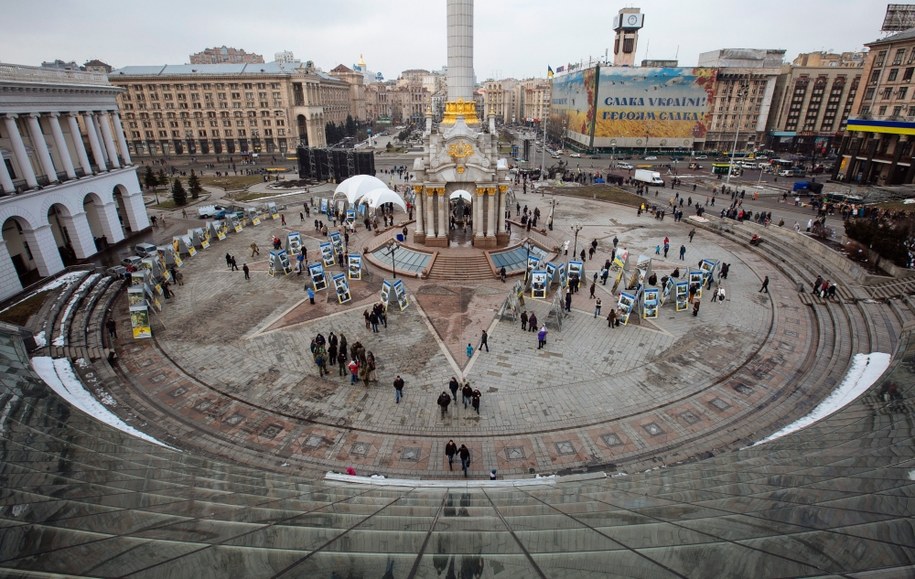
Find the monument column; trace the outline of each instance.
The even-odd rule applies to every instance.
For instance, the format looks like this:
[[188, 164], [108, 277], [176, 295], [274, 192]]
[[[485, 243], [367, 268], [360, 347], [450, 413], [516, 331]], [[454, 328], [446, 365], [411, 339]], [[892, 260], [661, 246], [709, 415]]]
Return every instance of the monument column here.
[[107, 171], [107, 168], [94, 122], [92, 111], [84, 113], [84, 120], [90, 143], [90, 147], [99, 172]]
[[433, 206], [434, 208], [435, 188], [427, 188], [426, 192], [424, 208], [425, 213], [426, 241], [428, 243], [430, 239], [435, 237], [434, 219]]
[[92, 176], [92, 170], [84, 144], [77, 120], [78, 113], [70, 112], [67, 119], [70, 131], [71, 138], [85, 176]]
[[49, 122], [52, 134], [62, 163], [68, 179], [75, 179], [76, 175], [70, 154], [69, 149], [62, 132], [59, 120], [60, 113], [55, 112], [49, 114]]
[[57, 173], [52, 161], [50, 154], [49, 149], [39, 122], [40, 113], [31, 113], [28, 117], [28, 125], [33, 148], [38, 158], [43, 171], [49, 183], [53, 183], [58, 182]]
[[414, 243], [423, 243], [425, 238], [425, 216], [424, 214], [425, 210], [424, 187], [420, 186], [414, 186], [415, 202], [414, 210], [416, 218], [414, 229]]

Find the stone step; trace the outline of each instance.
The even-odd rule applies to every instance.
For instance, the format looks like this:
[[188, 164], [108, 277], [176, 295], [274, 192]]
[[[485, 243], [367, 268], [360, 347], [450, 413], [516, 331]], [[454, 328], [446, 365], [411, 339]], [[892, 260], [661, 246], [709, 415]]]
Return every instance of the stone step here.
[[440, 254], [436, 259], [427, 278], [435, 280], [484, 280], [493, 279], [495, 276], [485, 255], [481, 254], [475, 255], [447, 256]]

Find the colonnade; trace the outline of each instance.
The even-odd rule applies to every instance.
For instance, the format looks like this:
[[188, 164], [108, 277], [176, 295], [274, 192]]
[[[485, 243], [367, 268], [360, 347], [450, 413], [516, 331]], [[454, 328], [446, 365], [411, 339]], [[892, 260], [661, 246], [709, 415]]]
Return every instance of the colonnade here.
[[447, 186], [443, 183], [428, 183], [414, 186], [417, 201], [415, 239], [419, 243], [435, 247], [447, 247], [449, 242], [450, 204], [450, 194], [456, 191], [465, 191], [472, 196], [472, 213], [474, 246], [481, 248], [491, 248], [506, 243], [508, 238], [503, 219], [506, 203], [507, 185], [494, 183], [481, 184], [465, 183], [452, 183]]
[[[119, 115], [116, 111], [61, 112], [19, 114], [9, 113], [2, 115], [4, 129], [11, 151], [10, 163], [16, 174], [12, 176], [5, 162], [0, 162], [0, 190], [6, 194], [18, 193], [14, 178], [24, 180], [26, 189], [34, 189], [115, 169], [132, 164]], [[80, 126], [80, 119], [88, 137], [89, 147], [87, 151]], [[61, 114], [66, 116], [67, 131], [62, 130]], [[28, 138], [33, 155], [28, 152], [24, 136]]]

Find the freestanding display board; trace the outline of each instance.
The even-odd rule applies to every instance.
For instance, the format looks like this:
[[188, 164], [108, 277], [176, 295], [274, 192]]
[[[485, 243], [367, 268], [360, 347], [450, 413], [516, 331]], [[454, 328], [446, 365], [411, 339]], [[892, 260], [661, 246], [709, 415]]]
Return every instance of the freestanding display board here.
[[339, 273], [338, 274], [334, 274], [332, 278], [335, 288], [336, 295], [339, 303], [345, 303], [351, 300], [351, 295], [345, 273]]
[[362, 276], [362, 264], [363, 262], [361, 254], [353, 253], [348, 254], [348, 266], [347, 271], [350, 280], [361, 280]]
[[335, 265], [335, 253], [332, 244], [329, 242], [322, 242], [320, 245], [320, 249], [322, 257], [323, 262], [325, 267], [329, 267]]
[[534, 270], [531, 275], [531, 297], [537, 299], [543, 299], [547, 297], [547, 291], [548, 283], [547, 272], [543, 270]]
[[689, 287], [696, 287], [694, 296], [697, 298], [701, 298], [703, 285], [705, 278], [705, 273], [701, 270], [691, 269], [688, 275], [688, 281]]
[[646, 288], [642, 294], [642, 318], [657, 318], [658, 314], [660, 290], [657, 288]]
[[396, 280], [393, 287], [397, 300], [400, 310], [402, 311], [408, 307], [409, 303], [406, 292], [405, 284], [400, 280]]
[[320, 263], [309, 264], [308, 268], [309, 274], [312, 280], [313, 288], [316, 291], [320, 291], [326, 289], [327, 285], [326, 275], [322, 266]]
[[302, 240], [300, 232], [295, 231], [287, 233], [286, 240], [286, 249], [290, 255], [297, 255], [301, 252], [302, 246]]
[[383, 280], [382, 288], [380, 293], [381, 301], [386, 305], [389, 303], [390, 297], [393, 290], [392, 284], [388, 280]]
[[635, 295], [627, 292], [620, 292], [618, 303], [618, 308], [620, 311], [620, 320], [623, 325], [627, 325], [633, 309], [636, 305], [637, 300]]
[[273, 276], [290, 274], [292, 270], [287, 251], [282, 249], [280, 250], [271, 250], [269, 254], [269, 263], [268, 274]]
[[546, 264], [547, 280], [547, 289], [554, 283], [559, 283], [558, 266], [551, 262]]
[[674, 283], [675, 297], [675, 309], [677, 312], [682, 311], [688, 308], [688, 299], [689, 281], [677, 281]]
[[579, 282], [583, 284], [586, 280], [584, 279], [585, 273], [582, 261], [569, 261], [568, 264], [568, 270], [569, 278], [576, 277], [578, 278]]
[[617, 289], [624, 275], [625, 268], [628, 261], [628, 251], [624, 249], [620, 249], [616, 253], [610, 268], [609, 276], [613, 281], [611, 292], [615, 292]]

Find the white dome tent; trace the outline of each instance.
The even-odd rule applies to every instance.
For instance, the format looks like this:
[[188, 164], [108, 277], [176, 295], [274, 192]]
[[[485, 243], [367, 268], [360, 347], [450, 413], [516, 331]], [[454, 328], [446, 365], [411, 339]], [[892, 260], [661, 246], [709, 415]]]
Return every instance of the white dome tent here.
[[371, 209], [376, 209], [387, 203], [391, 203], [400, 207], [406, 212], [407, 211], [406, 204], [399, 194], [383, 185], [365, 193], [361, 198], [359, 202], [364, 203]]
[[373, 190], [381, 188], [386, 189], [384, 182], [374, 176], [366, 175], [357, 175], [346, 179], [335, 188], [333, 197], [344, 196], [348, 204], [352, 207], [358, 204], [360, 199], [367, 193]]

